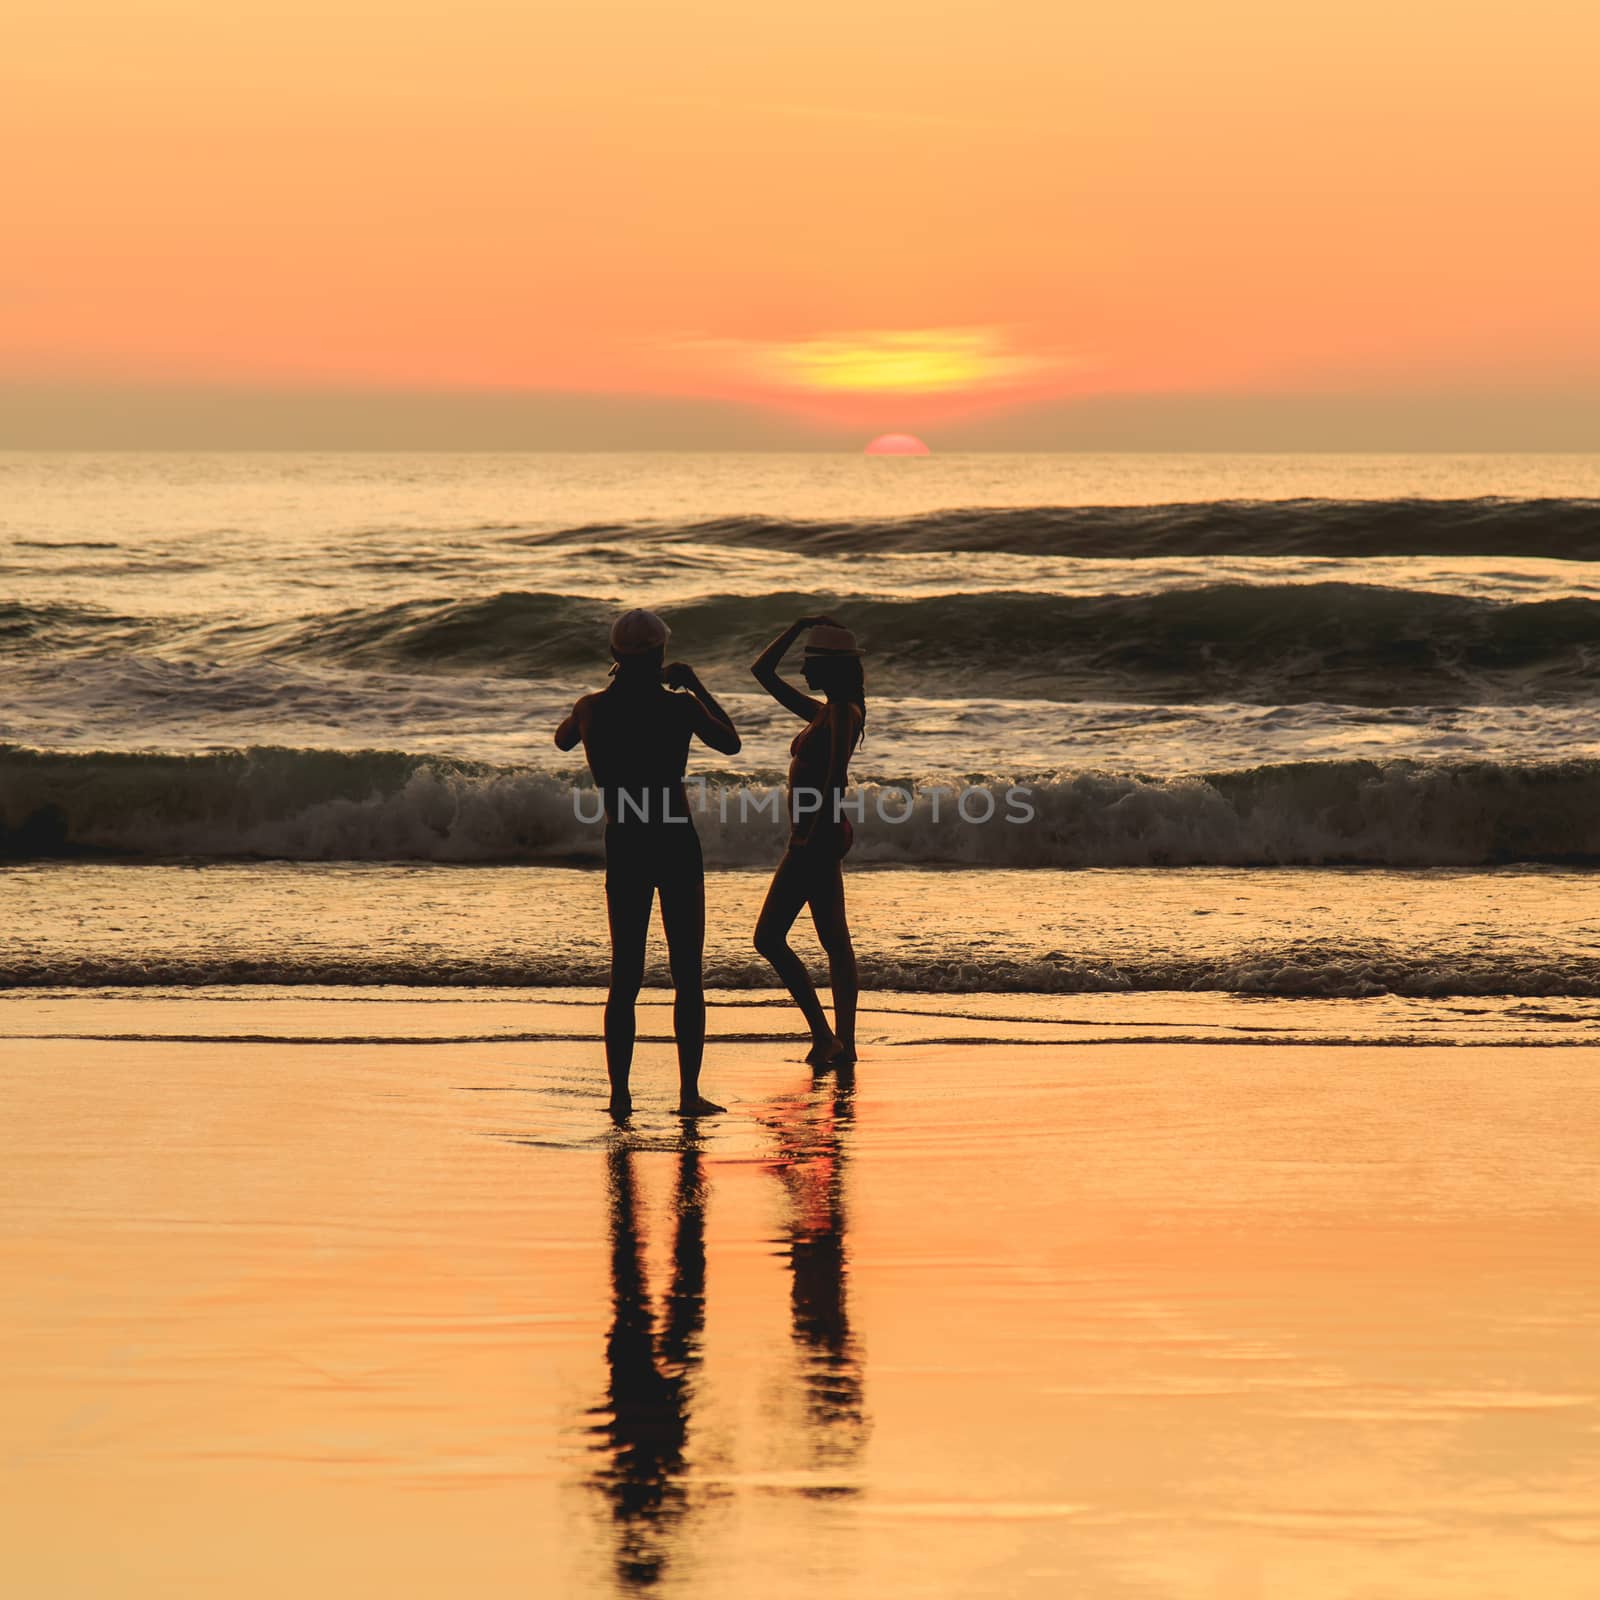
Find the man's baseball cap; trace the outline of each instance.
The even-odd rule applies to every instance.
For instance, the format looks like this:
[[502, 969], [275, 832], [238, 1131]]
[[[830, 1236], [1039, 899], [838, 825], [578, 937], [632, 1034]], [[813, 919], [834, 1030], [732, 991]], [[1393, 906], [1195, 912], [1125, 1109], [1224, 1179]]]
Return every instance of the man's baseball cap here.
[[659, 615], [647, 609], [634, 608], [618, 616], [610, 629], [610, 649], [617, 658], [642, 655], [656, 649], [665, 647], [670, 637], [670, 628]]

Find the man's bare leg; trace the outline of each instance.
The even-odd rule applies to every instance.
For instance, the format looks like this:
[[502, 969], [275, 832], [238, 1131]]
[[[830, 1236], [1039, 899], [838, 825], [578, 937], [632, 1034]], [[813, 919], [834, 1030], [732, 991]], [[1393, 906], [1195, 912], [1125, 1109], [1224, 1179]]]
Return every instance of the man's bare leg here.
[[668, 946], [669, 966], [674, 986], [674, 1029], [680, 1077], [680, 1096], [677, 1111], [680, 1116], [711, 1115], [725, 1109], [700, 1094], [699, 1085], [705, 1043], [705, 1007], [703, 977], [703, 953], [705, 918], [703, 870], [699, 870], [697, 853], [693, 870], [686, 868], [681, 881], [662, 882], [660, 894], [662, 923]]
[[633, 1109], [629, 1084], [636, 1030], [635, 1006], [643, 975], [649, 915], [654, 892], [648, 879], [641, 882], [608, 870], [607, 901], [612, 947], [610, 982], [605, 1009], [605, 1045], [610, 1094], [608, 1110], [614, 1118], [625, 1118]]

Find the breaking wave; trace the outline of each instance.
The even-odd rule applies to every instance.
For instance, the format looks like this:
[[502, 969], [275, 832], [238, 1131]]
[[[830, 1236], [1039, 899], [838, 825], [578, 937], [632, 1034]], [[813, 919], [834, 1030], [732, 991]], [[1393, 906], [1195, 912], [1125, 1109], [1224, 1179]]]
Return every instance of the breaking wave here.
[[[1344, 583], [1261, 585], [1226, 583], [1145, 593], [1067, 596], [1004, 592], [887, 599], [856, 595], [710, 596], [671, 609], [675, 645], [696, 662], [742, 678], [751, 656], [795, 615], [821, 606], [846, 616], [867, 647], [871, 686], [890, 694], [954, 694], [1054, 700], [1115, 699], [1171, 704], [1206, 703], [1393, 705], [1571, 702], [1600, 694], [1600, 601], [1578, 598], [1517, 602]], [[322, 662], [419, 674], [571, 679], [595, 674], [611, 608], [603, 602], [549, 593], [504, 592], [476, 599], [429, 598], [260, 625], [146, 621], [65, 605], [0, 608], [0, 649], [82, 655], [150, 648], [200, 659]]]
[[[1600, 692], [1600, 602], [1577, 598], [1521, 603], [1340, 583], [1253, 585], [1231, 583], [1147, 593], [1065, 597], [1013, 592], [887, 599], [856, 595], [824, 597], [820, 605], [846, 615], [868, 650], [872, 683], [888, 692], [925, 693], [941, 690], [1047, 699], [1122, 697], [1173, 704], [1226, 700], [1260, 703], [1330, 702], [1371, 705], [1570, 699]], [[416, 671], [461, 671], [541, 677], [592, 673], [609, 612], [603, 604], [551, 594], [502, 593], [484, 599], [418, 601], [321, 617], [275, 631], [273, 651]], [[674, 639], [693, 659], [742, 676], [747, 661], [795, 615], [818, 607], [818, 597], [788, 593], [764, 597], [714, 596], [673, 608]]]
[[909, 517], [829, 521], [742, 516], [676, 524], [602, 524], [514, 536], [514, 542], [532, 546], [640, 538], [751, 545], [817, 554], [866, 552], [964, 550], [1045, 556], [1130, 559], [1201, 555], [1359, 557], [1396, 556], [1509, 556], [1600, 560], [1600, 502], [1592, 499], [1483, 497], [1468, 499], [1217, 501], [1139, 506], [1043, 506], [943, 510]]
[[[1600, 863], [1600, 762], [1383, 761], [1292, 763], [1164, 778], [1103, 771], [868, 784], [855, 792], [861, 808], [852, 860], [867, 865], [941, 864], [976, 867], [1359, 865], [1468, 867], [1515, 862]], [[44, 752], [0, 745], [0, 855], [29, 860], [100, 852], [116, 857], [464, 862], [597, 862], [603, 851], [592, 788], [567, 776], [403, 753], [262, 748], [197, 755]], [[779, 787], [747, 779], [707, 784], [697, 821], [708, 861], [717, 867], [770, 866], [782, 849]]]

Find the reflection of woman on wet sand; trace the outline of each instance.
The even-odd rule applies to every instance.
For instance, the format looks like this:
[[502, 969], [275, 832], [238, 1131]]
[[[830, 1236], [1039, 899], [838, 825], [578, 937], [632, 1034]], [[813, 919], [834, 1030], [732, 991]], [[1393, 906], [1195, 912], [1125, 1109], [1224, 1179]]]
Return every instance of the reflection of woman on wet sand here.
[[[808, 724], [792, 743], [788, 783], [791, 829], [788, 845], [774, 876], [755, 931], [755, 947], [771, 963], [806, 1017], [813, 1039], [806, 1059], [814, 1065], [846, 1067], [856, 1062], [857, 967], [846, 915], [842, 863], [852, 841], [851, 825], [838, 809], [848, 782], [848, 764], [865, 726], [862, 656], [852, 633], [824, 616], [800, 618], [774, 640], [751, 666], [756, 678], [778, 702]], [[804, 965], [788, 943], [788, 934], [801, 909], [807, 904], [828, 960], [835, 1017], [831, 1027]], [[821, 701], [791, 685], [776, 670], [789, 647], [809, 628], [801, 670], [808, 686], [825, 697]]]
[[802, 1360], [807, 1405], [816, 1453], [824, 1463], [836, 1464], [857, 1455], [865, 1435], [861, 1357], [848, 1317], [845, 1184], [846, 1136], [854, 1111], [848, 1094], [817, 1091], [780, 1102], [772, 1126], [777, 1139], [776, 1170], [787, 1199], [783, 1238], [792, 1275], [791, 1304], [793, 1338]]
[[699, 1152], [686, 1150], [680, 1155], [674, 1202], [676, 1220], [672, 1278], [663, 1326], [657, 1331], [646, 1278], [632, 1150], [619, 1144], [608, 1151], [613, 1319], [605, 1350], [610, 1374], [607, 1401], [594, 1413], [603, 1419], [592, 1429], [609, 1458], [594, 1479], [611, 1503], [617, 1575], [628, 1586], [648, 1587], [662, 1575], [676, 1527], [689, 1508], [683, 1483], [693, 1374], [699, 1363], [705, 1299], [704, 1187]]

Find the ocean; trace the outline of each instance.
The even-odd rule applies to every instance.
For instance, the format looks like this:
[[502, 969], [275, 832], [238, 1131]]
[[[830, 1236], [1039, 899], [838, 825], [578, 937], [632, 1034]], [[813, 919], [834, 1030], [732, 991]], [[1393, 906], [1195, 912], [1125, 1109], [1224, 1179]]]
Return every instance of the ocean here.
[[974, 993], [1193, 990], [1341, 996], [1600, 996], [1600, 727], [1600, 456], [938, 456], [906, 460], [804, 455], [58, 455], [0, 456], [0, 646], [10, 691], [0, 709], [0, 981], [13, 986], [284, 984], [594, 986], [606, 978], [598, 828], [583, 771], [550, 738], [574, 698], [605, 679], [607, 621], [628, 605], [655, 607], [745, 736], [737, 759], [698, 752], [691, 769], [713, 886], [707, 976], [719, 988], [768, 985], [748, 932], [783, 835], [772, 812], [795, 723], [750, 681], [746, 664], [795, 615], [823, 610], [856, 629], [866, 650], [869, 726], [851, 773], [861, 807], [848, 881], [867, 986]]
[[[0, 457], [0, 1046], [0, 1363], [9, 1447], [0, 1468], [0, 1545], [17, 1595], [548, 1597], [1243, 1600], [1593, 1599], [1600, 1462], [1597, 1119], [1600, 1115], [1600, 457], [53, 456]], [[609, 948], [593, 788], [551, 735], [576, 695], [604, 681], [610, 616], [651, 604], [745, 734], [740, 756], [692, 759], [708, 871], [706, 1090], [727, 1114], [681, 1118], [662, 942], [653, 934], [627, 1119], [610, 1118], [601, 1036]], [[755, 689], [747, 663], [792, 617], [825, 610], [859, 631], [869, 716], [852, 775], [861, 814], [845, 880], [862, 980], [857, 1073], [815, 1072], [801, 1018], [750, 940], [784, 833], [773, 814], [796, 722]], [[805, 920], [792, 937], [825, 978]]]

